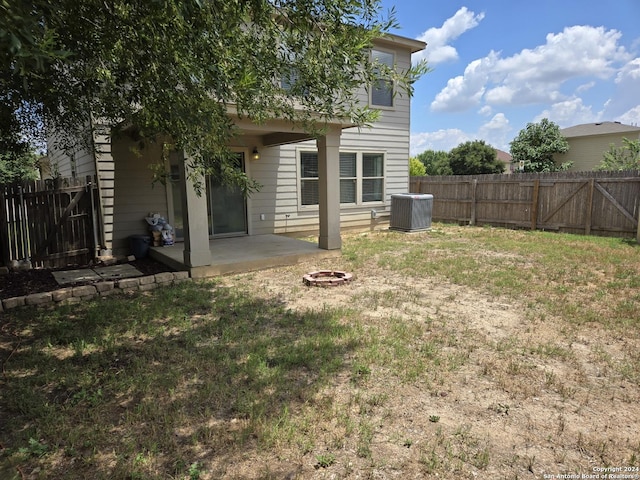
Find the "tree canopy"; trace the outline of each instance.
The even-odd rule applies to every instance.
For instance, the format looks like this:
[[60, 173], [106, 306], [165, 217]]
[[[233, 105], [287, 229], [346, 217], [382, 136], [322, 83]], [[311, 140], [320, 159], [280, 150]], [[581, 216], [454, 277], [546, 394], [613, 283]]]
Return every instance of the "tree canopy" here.
[[618, 147], [614, 144], [610, 144], [609, 151], [604, 152], [603, 159], [601, 163], [595, 170], [608, 171], [640, 170], [640, 140], [631, 140], [627, 138], [623, 138], [623, 145]]
[[426, 169], [423, 163], [415, 157], [411, 157], [409, 165], [409, 172], [410, 176], [426, 176]]
[[0, 129], [0, 185], [8, 184], [17, 181], [34, 179], [38, 177], [38, 171], [37, 167], [38, 157], [30, 144], [22, 138], [19, 124], [11, 109], [4, 104], [0, 104], [0, 123], [2, 126]]
[[554, 162], [554, 154], [567, 152], [570, 147], [565, 137], [561, 134], [559, 126], [548, 119], [544, 118], [539, 123], [528, 123], [525, 128], [520, 131], [518, 135], [510, 144], [510, 152], [515, 163], [524, 162], [524, 172], [549, 172], [565, 170], [571, 167], [571, 162], [567, 162], [559, 165]]
[[476, 140], [463, 143], [452, 149], [449, 153], [449, 165], [454, 175], [465, 175], [482, 174], [503, 173], [505, 168], [503, 163], [498, 160], [496, 150], [482, 140]]
[[356, 90], [362, 85], [370, 85], [380, 73], [393, 80], [403, 94], [411, 94], [413, 81], [428, 70], [424, 62], [400, 73], [368, 61], [371, 43], [395, 26], [394, 11], [383, 17], [378, 0], [133, 0], [35, 0], [28, 2], [0, 2], [0, 100], [11, 108], [23, 131], [33, 138], [43, 138], [43, 124], [61, 134], [60, 147], [74, 149], [74, 141], [96, 121], [113, 127], [135, 129], [137, 138], [145, 142], [164, 134], [189, 155], [194, 167], [211, 168], [211, 160], [229, 157], [227, 142], [236, 132], [228, 110], [259, 123], [272, 118], [288, 119], [314, 133], [321, 132], [324, 122], [337, 118], [364, 125], [376, 119], [376, 112], [359, 104]]
[[449, 165], [449, 156], [448, 152], [442, 151], [426, 150], [415, 157], [424, 164], [426, 171], [426, 175], [451, 175], [453, 173]]

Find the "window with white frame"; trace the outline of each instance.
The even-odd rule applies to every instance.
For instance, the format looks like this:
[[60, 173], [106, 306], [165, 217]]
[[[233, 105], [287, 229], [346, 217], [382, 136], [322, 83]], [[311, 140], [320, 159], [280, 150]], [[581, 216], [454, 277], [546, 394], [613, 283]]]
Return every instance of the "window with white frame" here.
[[317, 205], [319, 202], [319, 191], [318, 168], [318, 157], [317, 152], [300, 152], [300, 191], [301, 205]]
[[[384, 197], [384, 154], [378, 153], [340, 152], [340, 203], [344, 205], [356, 205], [374, 202], [382, 202]], [[300, 163], [300, 204], [304, 206], [319, 205], [318, 152], [303, 151], [299, 153]]]
[[[378, 71], [378, 78], [371, 87], [371, 105], [373, 106], [392, 107], [394, 94], [393, 87], [393, 81]], [[394, 53], [374, 49], [371, 53], [372, 62], [394, 69]]]
[[362, 158], [362, 202], [374, 202], [383, 200], [384, 174], [384, 160], [382, 154], [363, 153]]
[[357, 203], [357, 157], [356, 153], [344, 153], [340, 152], [340, 203]]

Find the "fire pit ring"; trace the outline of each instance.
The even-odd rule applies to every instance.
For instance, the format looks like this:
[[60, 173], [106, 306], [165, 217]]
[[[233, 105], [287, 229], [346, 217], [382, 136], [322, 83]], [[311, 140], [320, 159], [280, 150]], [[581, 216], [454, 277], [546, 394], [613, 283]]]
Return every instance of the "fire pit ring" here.
[[344, 285], [353, 279], [353, 275], [350, 273], [342, 271], [328, 270], [320, 270], [314, 272], [308, 273], [303, 276], [303, 283], [308, 286], [317, 286], [324, 287]]

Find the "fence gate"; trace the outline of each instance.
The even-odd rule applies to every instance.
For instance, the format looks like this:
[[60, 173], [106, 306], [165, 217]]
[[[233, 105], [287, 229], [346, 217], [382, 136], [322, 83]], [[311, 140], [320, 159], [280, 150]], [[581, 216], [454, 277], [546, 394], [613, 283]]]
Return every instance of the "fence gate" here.
[[84, 179], [60, 179], [25, 182], [0, 187], [0, 251], [4, 265], [8, 265], [15, 261], [30, 260], [34, 267], [62, 267], [70, 265], [85, 265], [95, 258], [99, 250], [100, 224], [97, 207], [97, 185], [91, 176]]

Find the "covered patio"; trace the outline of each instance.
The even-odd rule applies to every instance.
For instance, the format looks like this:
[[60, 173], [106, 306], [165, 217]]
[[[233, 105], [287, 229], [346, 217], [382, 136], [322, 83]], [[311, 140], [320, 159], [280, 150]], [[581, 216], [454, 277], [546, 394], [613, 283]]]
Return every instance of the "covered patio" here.
[[327, 261], [317, 267], [332, 268], [331, 260], [341, 256], [341, 250], [328, 250], [320, 248], [317, 243], [274, 234], [261, 235], [211, 239], [209, 243], [210, 264], [199, 266], [189, 266], [185, 264], [183, 256], [184, 247], [182, 243], [177, 243], [172, 246], [152, 247], [150, 251], [151, 257], [177, 270], [189, 271], [192, 278], [200, 278], [265, 269], [280, 266], [293, 265], [301, 261], [314, 259]]

